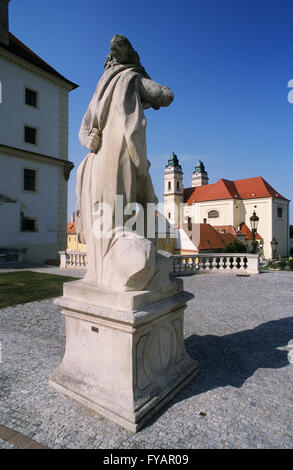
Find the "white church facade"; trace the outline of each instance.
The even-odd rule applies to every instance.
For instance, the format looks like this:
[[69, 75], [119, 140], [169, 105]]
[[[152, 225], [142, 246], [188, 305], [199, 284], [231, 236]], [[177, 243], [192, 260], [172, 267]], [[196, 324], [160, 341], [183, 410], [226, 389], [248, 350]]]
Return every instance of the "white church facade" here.
[[70, 172], [74, 165], [68, 159], [68, 94], [78, 86], [60, 74], [9, 32], [8, 21], [8, 8], [9, 0], [0, 0], [0, 116], [1, 120], [0, 133], [0, 216], [1, 223], [0, 238], [0, 252], [23, 250], [27, 261], [40, 262], [58, 258], [58, 251], [66, 249], [67, 199], [67, 183]]
[[[225, 233], [226, 227], [234, 227], [236, 233], [243, 224], [250, 228], [250, 218], [255, 210], [259, 219], [257, 232], [262, 240], [258, 250], [264, 254], [265, 258], [270, 259], [275, 256], [287, 257], [289, 253], [289, 200], [283, 196], [261, 177], [257, 177], [233, 181], [222, 179], [215, 183], [209, 184], [208, 176], [203, 163], [199, 159], [192, 175], [192, 186], [188, 188], [183, 188], [183, 172], [177, 156], [173, 152], [165, 168], [164, 181], [164, 196], [165, 216], [170, 223], [176, 226], [186, 224], [209, 224], [214, 227], [220, 232]], [[272, 253], [275, 248], [276, 252]]]

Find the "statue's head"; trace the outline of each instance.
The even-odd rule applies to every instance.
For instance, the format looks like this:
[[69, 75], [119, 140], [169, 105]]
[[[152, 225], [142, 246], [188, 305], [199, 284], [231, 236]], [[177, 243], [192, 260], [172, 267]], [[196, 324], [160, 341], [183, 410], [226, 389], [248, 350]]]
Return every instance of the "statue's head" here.
[[124, 36], [119, 34], [115, 34], [117, 35], [113, 36], [110, 42], [110, 53], [107, 58], [105, 65], [105, 67], [116, 64], [132, 64], [137, 65], [141, 67], [140, 59], [138, 54], [133, 48], [129, 40]]

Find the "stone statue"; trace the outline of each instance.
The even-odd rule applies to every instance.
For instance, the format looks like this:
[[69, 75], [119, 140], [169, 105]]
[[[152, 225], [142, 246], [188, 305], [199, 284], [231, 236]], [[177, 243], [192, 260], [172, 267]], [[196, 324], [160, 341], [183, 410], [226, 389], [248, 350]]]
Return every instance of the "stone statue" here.
[[[130, 203], [139, 203], [146, 210], [147, 203], [157, 203], [149, 171], [150, 164], [147, 159], [146, 140], [146, 122], [144, 110], [151, 107], [157, 110], [162, 106], [167, 107], [173, 100], [173, 94], [169, 88], [152, 81], [142, 66], [138, 55], [126, 37], [116, 34], [110, 41], [110, 52], [104, 65], [105, 71], [98, 83], [93, 97], [83, 118], [79, 134], [80, 141], [90, 152], [81, 163], [77, 172], [77, 194], [76, 225], [79, 241], [87, 244], [88, 261], [86, 281], [93, 284], [106, 286], [118, 290], [142, 290], [148, 288], [158, 272], [160, 261], [151, 240], [133, 233], [125, 237], [125, 232], [115, 225], [115, 195], [123, 195], [123, 219], [121, 223], [123, 227], [130, 216], [124, 214], [124, 208]], [[103, 203], [111, 208], [111, 223], [107, 230], [107, 236], [96, 236], [94, 229], [95, 222], [102, 213]]]
[[[62, 362], [50, 377], [49, 383], [56, 389], [132, 432], [142, 429], [148, 420], [192, 380], [198, 375], [198, 364], [186, 354], [184, 343], [184, 310], [187, 302], [194, 296], [184, 291], [182, 279], [170, 278], [169, 262], [173, 257], [169, 254], [155, 250], [154, 242], [138, 230], [125, 232], [125, 223], [129, 222], [127, 204], [140, 203], [142, 207], [157, 201], [149, 173], [149, 164], [147, 160], [144, 109], [151, 107], [169, 106], [174, 97], [169, 89], [152, 81], [141, 65], [138, 55], [125, 37], [116, 34], [111, 41], [111, 51], [105, 65], [105, 71], [99, 82], [82, 122], [79, 136], [81, 141], [90, 151], [78, 169], [77, 193], [78, 197], [76, 220], [79, 239], [87, 244], [88, 268], [86, 278], [64, 283], [63, 296], [54, 300], [55, 304], [62, 307], [61, 312], [66, 318], [66, 347]], [[99, 237], [94, 227], [105, 207], [110, 207], [109, 224]], [[115, 216], [117, 195], [123, 196], [123, 217], [117, 225]]]

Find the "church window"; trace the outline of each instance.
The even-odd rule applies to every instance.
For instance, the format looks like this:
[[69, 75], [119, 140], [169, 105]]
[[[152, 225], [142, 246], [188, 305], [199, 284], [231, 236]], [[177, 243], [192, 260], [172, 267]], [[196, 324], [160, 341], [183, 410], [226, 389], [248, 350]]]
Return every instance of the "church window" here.
[[177, 190], [181, 189], [180, 188], [180, 185], [178, 180], [177, 182]]
[[216, 210], [211, 210], [210, 212], [209, 210], [208, 217], [209, 218], [219, 218], [219, 212]]
[[278, 209], [277, 207], [277, 213], [278, 217], [281, 217], [279, 218], [283, 217], [283, 209], [279, 207]]
[[171, 183], [169, 180], [168, 185], [168, 190], [171, 190]]

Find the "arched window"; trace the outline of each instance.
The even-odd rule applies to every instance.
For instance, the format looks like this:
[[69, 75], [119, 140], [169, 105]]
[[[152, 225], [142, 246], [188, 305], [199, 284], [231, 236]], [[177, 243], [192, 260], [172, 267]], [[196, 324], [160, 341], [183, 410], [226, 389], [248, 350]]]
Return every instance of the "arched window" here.
[[208, 217], [209, 219], [214, 218], [219, 218], [219, 212], [216, 210], [211, 210], [210, 212], [209, 210]]
[[177, 190], [181, 189], [180, 188], [179, 181], [177, 181]]
[[169, 180], [168, 185], [168, 190], [171, 190], [171, 183]]

